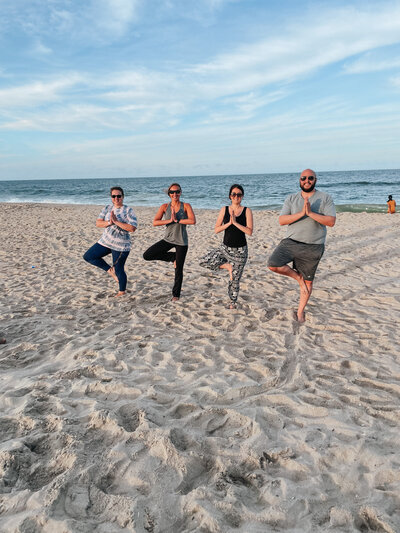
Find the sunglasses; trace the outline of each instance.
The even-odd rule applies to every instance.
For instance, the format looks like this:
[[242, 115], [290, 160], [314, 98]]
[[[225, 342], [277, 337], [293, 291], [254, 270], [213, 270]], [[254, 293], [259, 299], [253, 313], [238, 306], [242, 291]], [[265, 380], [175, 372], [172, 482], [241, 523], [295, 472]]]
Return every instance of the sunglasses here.
[[234, 193], [236, 192], [232, 193], [231, 194], [232, 197], [236, 197], [240, 198], [243, 197], [243, 193]]
[[314, 181], [315, 179], [315, 177], [313, 176], [303, 176], [299, 179], [303, 182], [307, 180], [310, 181]]
[[118, 195], [111, 195], [111, 198], [115, 199], [116, 198], [120, 199], [121, 197], [122, 199], [122, 195], [120, 194], [116, 194]]
[[168, 194], [172, 195], [170, 194], [181, 194], [181, 190], [179, 189], [177, 190], [170, 190], [169, 189]]

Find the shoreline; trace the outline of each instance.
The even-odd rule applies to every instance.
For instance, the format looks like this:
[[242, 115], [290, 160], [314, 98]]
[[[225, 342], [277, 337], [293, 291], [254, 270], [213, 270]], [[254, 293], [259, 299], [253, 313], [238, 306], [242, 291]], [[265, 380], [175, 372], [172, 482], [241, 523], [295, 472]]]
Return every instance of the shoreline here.
[[274, 211], [254, 211], [255, 234], [248, 239], [249, 259], [243, 274], [237, 310], [226, 310], [228, 273], [213, 273], [200, 267], [197, 260], [209, 249], [218, 245], [222, 237], [213, 233], [217, 210], [196, 210], [198, 225], [188, 228], [189, 244], [181, 300], [175, 305], [170, 301], [173, 278], [173, 265], [142, 260], [143, 250], [163, 237], [163, 230], [152, 226], [154, 207], [134, 207], [139, 224], [127, 262], [128, 296], [114, 299], [115, 282], [103, 272], [83, 262], [82, 255], [102, 234], [94, 223], [102, 205], [2, 203], [4, 222], [0, 227], [0, 238], [5, 245], [0, 251], [2, 295], [0, 308], [2, 334], [8, 343], [0, 346], [0, 531], [49, 531], [53, 533], [143, 531], [236, 531], [240, 533], [268, 531], [360, 531], [369, 528], [393, 533], [400, 530], [399, 472], [400, 420], [400, 343], [397, 330], [400, 307], [400, 269], [397, 218], [376, 213], [339, 213], [336, 226], [328, 229], [326, 251], [319, 266], [304, 326], [292, 320], [292, 310], [298, 303], [298, 284], [268, 271], [266, 261], [273, 248], [285, 234]]
[[[374, 213], [387, 214], [387, 206], [383, 204], [335, 204], [337, 213]], [[50, 206], [57, 207], [55, 206], [76, 207], [78, 206], [83, 207], [91, 207], [96, 206], [101, 209], [105, 204], [88, 204], [72, 203], [50, 202], [35, 202], [29, 201], [23, 202], [20, 201], [16, 202], [0, 202], [0, 205], [15, 205], [17, 206], [21, 205]], [[253, 207], [249, 206], [254, 212], [264, 211], [276, 213], [279, 213], [281, 206], [277, 207]], [[160, 204], [154, 205], [137, 205], [128, 203], [126, 204], [136, 209], [157, 209]], [[214, 208], [205, 208], [195, 207], [191, 206], [197, 211], [204, 211], [209, 210], [214, 211], [218, 211], [222, 206]]]

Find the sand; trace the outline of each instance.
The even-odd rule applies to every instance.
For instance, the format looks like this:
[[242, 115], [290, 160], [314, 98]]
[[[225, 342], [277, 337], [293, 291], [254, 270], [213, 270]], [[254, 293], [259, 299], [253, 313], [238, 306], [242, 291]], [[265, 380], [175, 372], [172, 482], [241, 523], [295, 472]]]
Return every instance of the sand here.
[[255, 212], [255, 233], [249, 240], [249, 260], [243, 275], [238, 310], [227, 310], [227, 271], [215, 274], [200, 267], [197, 260], [222, 237], [213, 235], [216, 211], [197, 211], [198, 225], [189, 229], [190, 244], [181, 299], [176, 305], [170, 302], [173, 274], [172, 264], [144, 262], [141, 256], [146, 247], [163, 237], [163, 230], [150, 225], [155, 209], [135, 208], [140, 225], [126, 266], [129, 280], [127, 297], [113, 298], [118, 286], [108, 275], [82, 261], [82, 253], [98, 239], [101, 231], [94, 226], [100, 207], [32, 204], [2, 204], [1, 243], [1, 334], [8, 339], [0, 348], [0, 531], [33, 533], [202, 532], [400, 532], [400, 365], [398, 327], [400, 306], [399, 215], [341, 213], [334, 228], [329, 228], [326, 253], [320, 265], [307, 313], [307, 322], [303, 326], [292, 319], [299, 295], [296, 282], [268, 272], [265, 260], [284, 233], [274, 212]]

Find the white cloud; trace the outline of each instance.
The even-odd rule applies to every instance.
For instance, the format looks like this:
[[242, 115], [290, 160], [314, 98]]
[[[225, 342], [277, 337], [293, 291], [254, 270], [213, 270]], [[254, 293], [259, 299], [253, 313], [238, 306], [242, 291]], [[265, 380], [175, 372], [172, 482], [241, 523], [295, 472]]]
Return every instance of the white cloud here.
[[244, 112], [248, 113], [252, 113], [257, 110], [279, 100], [286, 97], [288, 94], [288, 90], [278, 90], [265, 94], [254, 92], [239, 95], [239, 96], [230, 97], [224, 100], [224, 105], [232, 107], [234, 106], [238, 109]]
[[396, 87], [396, 88], [400, 88], [400, 75], [398, 76], [392, 77], [390, 81], [391, 81], [392, 85]]
[[65, 77], [45, 82], [39, 81], [20, 86], [0, 89], [0, 108], [10, 111], [14, 108], [26, 108], [56, 101], [60, 99], [63, 93], [72, 87], [82, 80], [81, 76], [76, 74], [72, 74]]
[[30, 52], [33, 56], [47, 56], [52, 54], [52, 49], [48, 47], [42, 43], [38, 41], [33, 47]]
[[145, 0], [94, 0], [83, 2], [75, 0], [20, 0], [14, 4], [9, 2], [2, 6], [2, 15], [0, 21], [4, 28], [12, 27], [22, 31], [27, 35], [38, 39], [42, 39], [56, 36], [66, 38], [70, 42], [71, 38], [83, 40], [87, 43], [91, 41], [113, 41], [125, 35], [131, 26], [137, 19], [139, 7]]
[[[92, 157], [101, 158], [103, 168], [95, 171], [104, 176], [118, 162], [124, 170], [119, 173], [146, 175], [162, 175], [179, 168], [182, 173], [197, 173], [192, 170], [198, 165], [206, 172], [213, 172], [223, 161], [223, 172], [261, 172], [265, 163], [268, 169], [275, 168], [289, 170], [291, 157], [299, 157], [301, 161], [312, 154], [313, 164], [320, 168], [326, 165], [326, 156], [330, 157], [330, 165], [337, 160], [340, 168], [346, 167], [352, 160], [350, 154], [357, 151], [367, 167], [370, 163], [368, 158], [376, 149], [377, 145], [382, 146], [393, 141], [393, 132], [400, 118], [400, 106], [387, 112], [393, 120], [387, 122], [387, 117], [377, 110], [366, 117], [347, 109], [346, 120], [339, 120], [332, 111], [334, 101], [321, 101], [297, 111], [278, 114], [254, 124], [226, 124], [222, 123], [182, 129], [143, 133], [85, 141], [62, 141], [47, 151], [59, 165], [68, 164], [69, 159], [75, 162], [78, 173], [90, 168], [93, 174]], [[322, 124], [319, 119], [321, 112], [328, 117]], [[229, 162], [225, 157], [229, 149]], [[203, 154], [208, 154], [206, 163]]]
[[278, 37], [270, 37], [263, 41], [252, 44], [243, 45], [233, 52], [221, 54], [209, 62], [190, 67], [189, 72], [197, 75], [204, 81], [204, 87], [216, 90], [221, 89], [225, 91], [231, 86], [231, 93], [250, 90], [277, 82], [289, 82], [325, 66], [341, 61], [352, 56], [375, 48], [400, 42], [400, 6], [397, 4], [389, 8], [375, 11], [370, 10], [356, 11], [352, 8], [339, 11], [325, 12], [313, 18], [299, 20], [296, 26], [289, 27]]
[[155, 10], [169, 12], [171, 17], [171, 13], [177, 19], [181, 18], [186, 19], [193, 20], [205, 26], [210, 26], [216, 22], [216, 16], [224, 7], [234, 3], [240, 2], [242, 0], [156, 0], [153, 2]]
[[50, 30], [54, 30], [58, 33], [62, 35], [66, 33], [70, 33], [75, 26], [76, 22], [76, 17], [73, 11], [68, 11], [65, 6], [59, 8], [55, 5], [50, 7], [48, 14], [50, 22]]
[[109, 34], [118, 37], [123, 36], [137, 15], [137, 9], [139, 6], [140, 0], [93, 0], [91, 12], [92, 16], [92, 21], [99, 31], [105, 31]]
[[148, 102], [155, 101], [159, 99], [170, 101], [177, 98], [177, 94], [183, 90], [184, 82], [179, 73], [174, 73], [141, 70], [114, 72], [112, 76], [101, 78], [96, 82], [100, 88], [108, 90], [103, 94], [107, 99], [118, 101], [132, 101], [136, 102], [140, 100]]
[[345, 65], [343, 69], [345, 73], [350, 74], [358, 74], [363, 73], [376, 72], [395, 69], [400, 67], [400, 57], [382, 57], [382, 54], [378, 54], [371, 52], [366, 54], [352, 62]]
[[[280, 37], [272, 36], [260, 42], [240, 46], [231, 53], [220, 54], [206, 63], [157, 71], [144, 68], [93, 74], [87, 73], [70, 75], [66, 73], [58, 79], [30, 82], [23, 86], [10, 87], [0, 90], [0, 107], [3, 111], [3, 129], [53, 131], [97, 131], [109, 129], [125, 131], [152, 125], [159, 130], [189, 118], [194, 128], [201, 124], [242, 123], [255, 117], [260, 110], [279, 100], [295, 93], [295, 81], [318, 69], [369, 49], [400, 41], [400, 6], [373, 11], [367, 9], [355, 13], [354, 9], [321, 13], [313, 17], [309, 15], [286, 29], [280, 29]], [[139, 0], [103, 0], [97, 4], [99, 11], [96, 21], [97, 27], [109, 18], [110, 32], [123, 32], [136, 16]], [[52, 12], [61, 24], [70, 25], [77, 15], [60, 9], [60, 2], [52, 4]], [[338, 102], [331, 102], [333, 112], [341, 113]], [[398, 80], [394, 79], [392, 84], [399, 86]]]

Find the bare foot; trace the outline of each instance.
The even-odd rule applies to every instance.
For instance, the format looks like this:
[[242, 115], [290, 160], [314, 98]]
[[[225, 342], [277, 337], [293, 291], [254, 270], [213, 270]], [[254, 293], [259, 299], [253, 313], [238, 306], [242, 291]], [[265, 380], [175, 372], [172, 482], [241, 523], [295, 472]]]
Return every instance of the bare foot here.
[[304, 312], [300, 313], [296, 312], [294, 314], [296, 320], [300, 323], [304, 323], [306, 319], [305, 314]]
[[225, 263], [220, 266], [220, 269], [224, 269], [228, 270], [231, 282], [233, 279], [233, 274], [232, 276], [233, 269], [232, 265], [229, 263]]
[[115, 273], [115, 271], [114, 267], [111, 267], [107, 272], [117, 283], [118, 281], [118, 279]]
[[6, 344], [6, 339], [2, 337], [0, 337], [0, 344]]
[[126, 291], [118, 291], [118, 293], [113, 297], [117, 297], [124, 296], [126, 293]]
[[179, 301], [179, 297], [173, 296], [171, 300], [173, 302]]
[[236, 303], [232, 303], [230, 304], [229, 304], [228, 308], [231, 309], [237, 309], [237, 305]]

